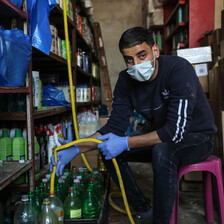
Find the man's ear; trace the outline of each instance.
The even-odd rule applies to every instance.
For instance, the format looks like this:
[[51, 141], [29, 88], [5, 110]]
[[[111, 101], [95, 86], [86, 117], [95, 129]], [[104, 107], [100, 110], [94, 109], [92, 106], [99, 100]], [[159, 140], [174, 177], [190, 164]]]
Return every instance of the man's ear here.
[[158, 58], [160, 54], [159, 46], [156, 44], [154, 44], [152, 48], [154, 51], [155, 58]]

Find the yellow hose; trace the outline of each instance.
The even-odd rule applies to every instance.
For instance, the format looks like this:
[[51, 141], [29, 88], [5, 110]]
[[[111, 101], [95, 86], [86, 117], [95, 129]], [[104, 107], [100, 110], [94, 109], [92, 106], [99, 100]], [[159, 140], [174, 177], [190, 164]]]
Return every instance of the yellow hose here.
[[[79, 139], [78, 128], [76, 116], [75, 99], [72, 76], [71, 65], [70, 53], [69, 46], [69, 42], [68, 29], [66, 8], [66, 0], [63, 0], [63, 16], [64, 24], [65, 40], [66, 44], [67, 60], [68, 74], [69, 78], [69, 82], [71, 98], [72, 114], [74, 127], [75, 135], [77, 140], [72, 142], [65, 145], [59, 146], [61, 147], [56, 148], [54, 154], [55, 162], [57, 165], [57, 151], [64, 149], [73, 145], [76, 144], [83, 142], [91, 142], [100, 143], [102, 142], [96, 139]], [[117, 174], [124, 202], [125, 207], [131, 224], [134, 224], [134, 220], [133, 220], [127, 200], [125, 191], [119, 168], [117, 162], [115, 158], [112, 159]], [[50, 193], [54, 193], [54, 186], [55, 178], [56, 166], [54, 166], [51, 178]], [[87, 161], [85, 156], [82, 152], [81, 154], [82, 158], [87, 168], [91, 171], [93, 171], [92, 170]]]

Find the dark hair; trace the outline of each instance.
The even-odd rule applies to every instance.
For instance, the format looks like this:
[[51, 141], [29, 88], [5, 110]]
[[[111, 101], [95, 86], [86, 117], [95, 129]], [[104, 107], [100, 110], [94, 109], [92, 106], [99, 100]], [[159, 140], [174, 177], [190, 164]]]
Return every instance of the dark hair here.
[[149, 29], [146, 29], [142, 27], [132, 27], [134, 28], [130, 28], [123, 33], [120, 39], [119, 44], [119, 48], [122, 53], [122, 51], [123, 49], [132, 47], [138, 45], [143, 44], [141, 43], [146, 42], [151, 48], [154, 44], [154, 42], [152, 34]]

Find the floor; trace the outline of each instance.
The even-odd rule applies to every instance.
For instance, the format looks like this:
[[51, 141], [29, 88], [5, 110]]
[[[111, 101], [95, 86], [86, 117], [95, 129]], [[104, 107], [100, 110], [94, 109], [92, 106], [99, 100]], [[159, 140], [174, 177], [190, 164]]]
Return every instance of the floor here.
[[[206, 224], [204, 213], [204, 205], [203, 194], [202, 189], [197, 189], [197, 191], [180, 192], [180, 196], [179, 219], [179, 224]], [[151, 164], [143, 163], [130, 163], [130, 165], [135, 174], [138, 183], [141, 188], [146, 196], [153, 200], [152, 195], [152, 184], [153, 180], [152, 175], [152, 169]], [[109, 211], [108, 224], [128, 224], [130, 223], [126, 215], [115, 210], [110, 206]], [[114, 203], [121, 207], [123, 206], [122, 199], [118, 197], [113, 199]], [[214, 209], [214, 220], [215, 218], [214, 224], [219, 224], [219, 218], [216, 209]], [[111, 182], [111, 191], [116, 191], [117, 187]]]

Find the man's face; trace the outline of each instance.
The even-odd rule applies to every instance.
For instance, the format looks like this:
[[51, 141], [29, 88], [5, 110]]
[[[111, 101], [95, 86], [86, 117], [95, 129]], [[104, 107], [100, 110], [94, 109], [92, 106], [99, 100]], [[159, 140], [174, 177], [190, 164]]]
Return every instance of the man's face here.
[[142, 44], [134, 46], [129, 48], [123, 49], [123, 55], [125, 62], [128, 67], [131, 66], [138, 64], [140, 64], [146, 61], [152, 61], [154, 58], [153, 51], [151, 47], [145, 42], [142, 43]]

